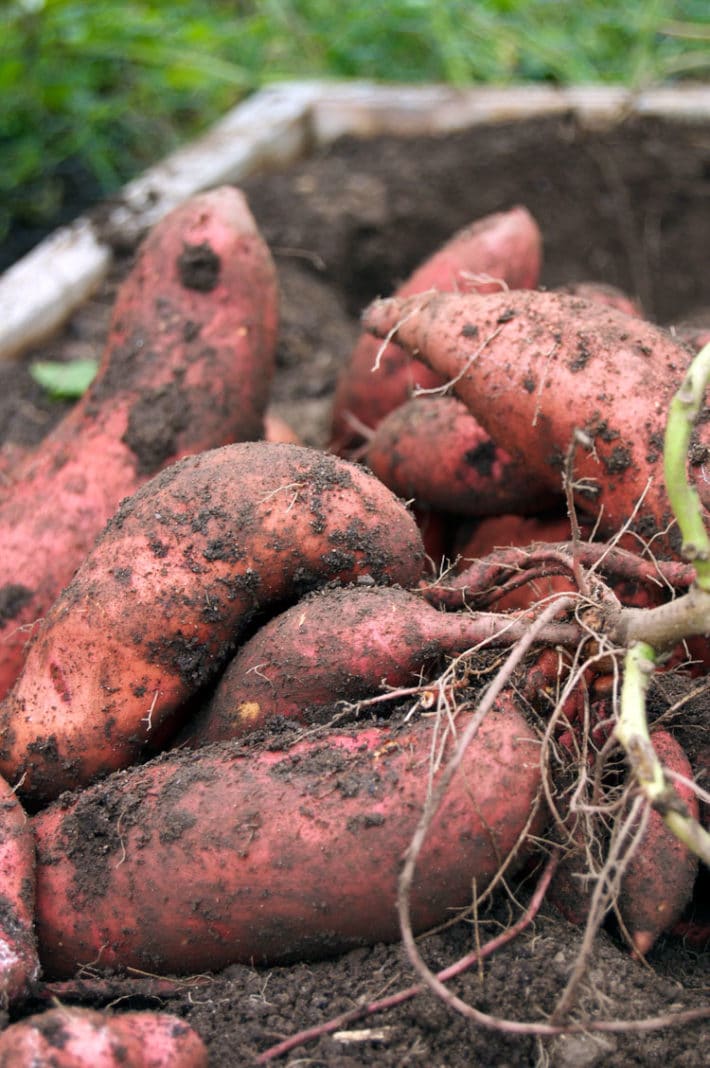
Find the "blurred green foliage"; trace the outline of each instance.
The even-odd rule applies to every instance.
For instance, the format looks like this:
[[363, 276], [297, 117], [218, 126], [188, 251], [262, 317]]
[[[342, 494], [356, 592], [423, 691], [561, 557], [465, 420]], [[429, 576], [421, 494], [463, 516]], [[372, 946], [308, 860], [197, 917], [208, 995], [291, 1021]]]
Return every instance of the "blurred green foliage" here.
[[74, 400], [82, 396], [91, 384], [96, 375], [98, 367], [98, 359], [83, 358], [64, 362], [44, 360], [34, 360], [29, 367], [30, 376], [55, 400]]
[[37, 227], [76, 213], [77, 198], [105, 196], [180, 142], [196, 134], [251, 90], [276, 79], [306, 77], [362, 78], [396, 82], [442, 81], [457, 85], [545, 80], [557, 83], [620, 82], [634, 87], [682, 76], [707, 77], [710, 67], [710, 11], [706, 0], [652, 0], [636, 5], [613, 0], [392, 0], [387, 5], [371, 0], [230, 0], [205, 4], [199, 0], [5, 0], [0, 7], [0, 241], [15, 226]]

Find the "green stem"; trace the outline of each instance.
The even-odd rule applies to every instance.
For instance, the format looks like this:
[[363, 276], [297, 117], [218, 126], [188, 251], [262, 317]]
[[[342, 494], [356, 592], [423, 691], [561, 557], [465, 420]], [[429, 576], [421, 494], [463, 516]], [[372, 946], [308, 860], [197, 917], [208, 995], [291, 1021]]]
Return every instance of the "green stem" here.
[[705, 527], [700, 500], [696, 490], [689, 482], [687, 475], [687, 460], [693, 427], [703, 405], [705, 390], [710, 378], [710, 343], [694, 358], [682, 383], [670, 404], [667, 421], [664, 446], [664, 474], [668, 497], [682, 536], [682, 555], [694, 564], [696, 571], [696, 584], [702, 589], [710, 592], [710, 538]]
[[710, 866], [710, 835], [691, 815], [666, 777], [651, 740], [646, 718], [646, 698], [657, 656], [651, 645], [638, 640], [630, 646], [625, 657], [619, 719], [615, 729], [615, 736], [626, 752], [633, 774], [649, 804], [660, 813], [667, 827], [685, 846]]
[[639, 783], [651, 803], [664, 786], [663, 773], [650, 741], [646, 713], [646, 697], [656, 661], [656, 653], [652, 646], [643, 641], [635, 641], [628, 649], [625, 657], [619, 719], [615, 729], [615, 736], [625, 750]]
[[658, 653], [690, 634], [705, 633], [710, 629], [710, 538], [706, 529], [700, 499], [687, 474], [688, 453], [694, 426], [704, 403], [705, 390], [710, 380], [710, 347], [708, 343], [694, 358], [682, 383], [669, 405], [664, 445], [664, 473], [668, 497], [682, 536], [682, 553], [695, 567], [696, 581], [686, 595], [656, 614], [655, 610], [620, 619], [619, 627], [628, 643], [625, 660], [619, 717], [614, 734], [626, 753], [633, 773], [646, 799], [660, 813], [671, 832], [710, 866], [710, 834], [690, 815], [666, 777], [651, 740], [646, 716], [646, 698]]

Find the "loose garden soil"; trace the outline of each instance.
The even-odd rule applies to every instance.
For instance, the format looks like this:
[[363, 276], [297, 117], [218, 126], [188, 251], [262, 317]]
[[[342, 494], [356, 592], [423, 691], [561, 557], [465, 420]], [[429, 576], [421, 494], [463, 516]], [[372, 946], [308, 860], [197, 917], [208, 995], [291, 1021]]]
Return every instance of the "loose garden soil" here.
[[[521, 202], [535, 215], [545, 239], [544, 286], [597, 278], [637, 296], [650, 319], [669, 325], [706, 314], [710, 192], [710, 126], [631, 119], [609, 128], [583, 129], [572, 116], [483, 127], [443, 137], [341, 141], [284, 171], [251, 177], [241, 184], [277, 262], [282, 290], [282, 326], [272, 404], [309, 445], [327, 445], [330, 406], [336, 375], [358, 332], [358, 313], [371, 298], [388, 292], [453, 231], [477, 217]], [[185, 978], [168, 985], [148, 975], [115, 975], [95, 982], [89, 969], [71, 991], [39, 987], [36, 1000], [13, 1011], [15, 1016], [40, 1009], [54, 992], [65, 1001], [118, 1008], [162, 1008], [185, 1017], [206, 1040], [212, 1066], [252, 1065], [257, 1055], [286, 1036], [412, 984], [415, 976], [400, 945], [359, 948], [338, 959], [263, 970], [235, 964], [219, 974]], [[322, 1066], [434, 1066], [438, 1068], [544, 1066], [559, 1068], [669, 1064], [688, 1067], [706, 1065], [710, 1026], [707, 1022], [647, 1031], [590, 1032], [543, 1039], [482, 1028], [458, 1015], [429, 993], [297, 1048], [274, 1063]], [[576, 1018], [633, 1020], [667, 1014], [709, 1003], [710, 953], [674, 937], [663, 938], [644, 964], [635, 962], [612, 927], [598, 935], [577, 1004]], [[451, 989], [483, 1012], [511, 1020], [545, 1021], [564, 986], [580, 946], [581, 932], [544, 905], [534, 925], [489, 959], [452, 982]], [[116, 286], [130, 261], [130, 250], [120, 249], [110, 278], [58, 336], [20, 362], [0, 366], [0, 440], [26, 446], [36, 443], [68, 407], [47, 399], [28, 374], [28, 363], [35, 358], [67, 359], [100, 354]], [[421, 941], [422, 954], [434, 970], [447, 966], [517, 917], [535, 885], [535, 871], [481, 913], [477, 935], [469, 917]], [[707, 739], [708, 715], [696, 707], [691, 729]]]

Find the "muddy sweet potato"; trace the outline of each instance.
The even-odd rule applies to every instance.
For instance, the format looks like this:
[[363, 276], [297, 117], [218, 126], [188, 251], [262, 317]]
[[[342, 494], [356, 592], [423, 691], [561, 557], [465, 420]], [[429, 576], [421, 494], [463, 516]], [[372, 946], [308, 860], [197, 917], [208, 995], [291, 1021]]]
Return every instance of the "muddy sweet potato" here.
[[[512, 292], [486, 295], [439, 294], [377, 301], [366, 311], [365, 325], [379, 337], [393, 336], [447, 379], [455, 380], [453, 389], [500, 447], [504, 448], [523, 469], [554, 491], [560, 490], [564, 460], [572, 444], [577, 441], [574, 463], [575, 501], [580, 509], [599, 520], [600, 533], [615, 533], [629, 518], [645, 491], [631, 528], [647, 539], [653, 538], [657, 554], [672, 550], [675, 540], [666, 534], [672, 519], [663, 479], [663, 437], [668, 406], [689, 364], [689, 352], [661, 328], [583, 299], [549, 292]], [[698, 489], [707, 501], [708, 491], [698, 479]], [[697, 437], [708, 433], [701, 424]]]
[[603, 864], [598, 855], [601, 843], [594, 837], [600, 835], [596, 825], [591, 835], [589, 824], [581, 814], [570, 815], [563, 802], [559, 807], [559, 815], [563, 818], [562, 855], [549, 886], [546, 899], [567, 921], [577, 926], [585, 924], [589, 918], [594, 884], [594, 873], [590, 871], [590, 857], [594, 858], [596, 872]]
[[[298, 742], [280, 750], [229, 743], [170, 753], [58, 800], [33, 818], [38, 854], [37, 927], [41, 961], [47, 977], [66, 978], [88, 959], [99, 970], [126, 965], [176, 975], [218, 969], [234, 962], [261, 963], [322, 958], [355, 946], [398, 939], [397, 884], [402, 854], [409, 843], [427, 798], [435, 722], [428, 717], [407, 724], [353, 728]], [[418, 862], [412, 893], [412, 920], [418, 932], [440, 922], [470, 902], [472, 879], [481, 891], [518, 841], [533, 812], [532, 831], [540, 831], [545, 811], [535, 806], [540, 784], [539, 739], [506, 694], [484, 719], [434, 820]], [[461, 711], [455, 721], [461, 731], [470, 713]], [[449, 736], [444, 758], [454, 744]]]
[[366, 447], [365, 460], [370, 469], [397, 495], [421, 505], [462, 516], [496, 515], [509, 512], [527, 513], [540, 510], [553, 503], [555, 497], [546, 486], [541, 486], [504, 450], [498, 447], [461, 400], [452, 396], [422, 396], [408, 400], [380, 421]]
[[162, 468], [182, 456], [231, 442], [261, 438], [273, 371], [278, 299], [274, 264], [241, 193], [230, 186], [196, 196], [162, 220], [147, 237], [117, 297], [99, 372], [89, 391], [43, 442], [16, 466], [0, 497], [0, 696], [4, 696], [17, 675], [32, 628], [67, 583], [121, 500]]
[[30, 822], [14, 792], [6, 781], [0, 777], [0, 1009], [6, 1009], [9, 1004], [29, 992], [30, 984], [38, 977], [39, 967], [34, 929], [35, 880], [35, 850]]
[[[638, 846], [629, 859], [622, 876], [618, 906], [620, 918], [637, 954], [645, 957], [661, 934], [670, 929], [680, 918], [691, 899], [698, 870], [698, 859], [666, 826], [660, 813], [654, 809], [650, 812], [647, 826]], [[652, 743], [658, 757], [664, 767], [693, 781], [693, 769], [679, 742], [669, 731], [657, 730], [652, 734]], [[691, 787], [675, 782], [674, 786], [678, 796], [693, 818], [699, 819], [699, 806], [697, 796]]]
[[330, 581], [414, 584], [422, 571], [423, 551], [416, 524], [402, 503], [370, 473], [352, 463], [304, 446], [258, 442], [235, 444], [190, 457], [171, 466], [125, 500], [74, 577], [35, 630], [20, 677], [0, 707], [0, 768], [26, 798], [46, 798], [87, 783], [101, 773], [131, 764], [146, 746], [158, 745], [184, 701], [210, 679], [231, 654], [250, 623], [264, 613]]
[[[456, 562], [453, 576], [447, 576], [448, 585], [466, 584], [469, 564], [492, 553], [497, 549], [512, 546], [524, 547], [539, 543], [568, 542], [571, 536], [571, 527], [568, 517], [557, 516], [544, 518], [514, 514], [506, 514], [486, 517], [479, 520], [473, 529], [456, 544]], [[495, 594], [492, 605], [497, 612], [520, 611], [555, 594], [579, 592], [570, 572], [532, 577], [530, 581], [504, 592]], [[470, 601], [475, 601], [476, 593], [472, 588], [469, 593]]]
[[114, 1014], [81, 1008], [60, 1006], [32, 1016], [13, 1024], [0, 1034], [0, 1068], [207, 1068], [207, 1050], [202, 1040], [193, 1029], [178, 1017], [164, 1012], [136, 1011]]
[[[563, 551], [569, 564], [575, 552], [583, 554], [590, 547], [593, 530], [583, 516], [579, 525], [580, 542], [575, 546], [571, 540], [572, 530], [569, 518], [555, 515], [539, 516], [502, 515], [485, 517], [477, 521], [473, 529], [459, 529], [459, 537], [454, 541], [455, 565], [446, 582], [449, 589], [464, 588], [470, 604], [494, 604], [496, 611], [520, 610], [552, 594], [577, 591], [571, 568], [557, 566], [553, 558], [546, 569], [541, 558], [548, 552]], [[626, 553], [628, 567], [617, 572], [611, 567], [604, 577], [623, 607], [651, 608], [662, 603], [674, 595], [670, 584], [665, 589], [657, 580], [657, 576], [643, 572], [637, 552], [639, 547], [635, 536], [622, 535], [615, 544]], [[518, 547], [538, 556], [540, 574], [532, 567], [526, 578], [509, 573], [500, 578], [516, 588], [499, 593], [483, 580], [486, 557], [491, 561], [505, 551], [506, 547]], [[706, 639], [687, 639], [689, 646], [697, 642], [697, 653], [701, 652]], [[600, 567], [607, 569], [602, 560]]]
[[704, 307], [699, 309], [694, 313], [683, 319], [675, 321], [670, 327], [671, 332], [679, 341], [688, 346], [693, 353], [699, 352], [706, 344], [710, 344], [710, 309]]
[[[318, 718], [318, 712], [340, 702], [350, 703], [385, 692], [388, 687], [415, 686], [444, 664], [445, 657], [458, 654], [482, 642], [491, 647], [510, 645], [524, 633], [527, 625], [519, 627], [491, 613], [441, 613], [416, 594], [402, 589], [370, 587], [319, 591], [269, 621], [235, 653], [204, 708], [187, 724], [179, 742], [197, 745], [234, 738], [263, 726], [276, 716], [303, 721]], [[558, 641], [575, 641], [575, 628], [560, 626], [555, 631]]]
[[[430, 290], [492, 292], [510, 288], [534, 288], [537, 284], [540, 270], [542, 241], [539, 228], [526, 208], [517, 206], [507, 211], [486, 216], [457, 233], [413, 273], [396, 291], [396, 296], [404, 297]], [[337, 382], [332, 415], [331, 450], [342, 455], [349, 455], [363, 441], [362, 428], [374, 428], [386, 414], [408, 399], [415, 387], [430, 388], [441, 384], [442, 379], [436, 372], [410, 356], [396, 343], [389, 343], [380, 353], [381, 343], [363, 332]]]
[[555, 291], [572, 296], [580, 297], [615, 309], [637, 318], [644, 318], [643, 310], [639, 302], [625, 293], [622, 289], [611, 284], [593, 280], [569, 283], [560, 287]]

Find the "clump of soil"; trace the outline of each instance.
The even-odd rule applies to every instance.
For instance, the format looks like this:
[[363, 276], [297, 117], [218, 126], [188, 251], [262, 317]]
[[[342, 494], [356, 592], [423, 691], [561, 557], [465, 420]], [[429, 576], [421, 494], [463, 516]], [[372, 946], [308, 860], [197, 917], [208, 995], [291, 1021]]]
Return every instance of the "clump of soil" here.
[[[670, 325], [698, 314], [710, 301], [707, 279], [707, 203], [710, 168], [710, 126], [634, 119], [608, 129], [586, 130], [570, 116], [484, 127], [440, 138], [344, 140], [282, 172], [254, 176], [241, 184], [280, 270], [282, 321], [273, 404], [308, 445], [327, 444], [331, 399], [338, 370], [357, 336], [359, 312], [372, 297], [387, 293], [455, 230], [486, 213], [523, 203], [538, 220], [546, 240], [543, 284], [550, 287], [594, 278], [619, 287], [640, 300], [649, 318]], [[401, 947], [376, 945], [327, 961], [264, 970], [235, 965], [218, 974], [180, 980], [171, 987], [142, 975], [111, 975], [97, 988], [88, 969], [85, 987], [59, 996], [99, 1007], [117, 1001], [121, 1008], [165, 1008], [187, 1019], [209, 1044], [211, 1066], [250, 1064], [258, 1053], [288, 1035], [413, 983], [414, 974]], [[519, 1066], [546, 1064], [556, 1068], [670, 1064], [692, 1068], [707, 1063], [708, 1022], [639, 1032], [632, 1029], [538, 1038], [482, 1027], [451, 1011], [431, 994], [423, 994], [393, 1009], [313, 1041], [277, 1062], [348, 1068], [358, 1065]], [[707, 1003], [710, 955], [671, 936], [660, 941], [645, 964], [634, 961], [612, 928], [597, 937], [578, 999], [579, 1016], [626, 1020], [652, 1017]], [[502, 1019], [546, 1020], [568, 978], [581, 945], [582, 933], [545, 907], [533, 926], [483, 964], [451, 982], [451, 989], [483, 1012]], [[122, 252], [109, 279], [57, 337], [19, 363], [0, 366], [0, 440], [28, 446], [40, 439], [67, 408], [45, 397], [26, 371], [31, 358], [67, 359], [100, 354], [116, 286], [130, 259]], [[518, 916], [520, 907], [503, 893], [480, 914], [477, 934], [469, 917], [423, 940], [421, 950], [432, 969], [445, 967]], [[519, 901], [526, 901], [537, 876], [531, 871], [528, 882], [514, 889]], [[36, 1002], [17, 1011], [37, 1009], [43, 1002], [40, 991]]]

